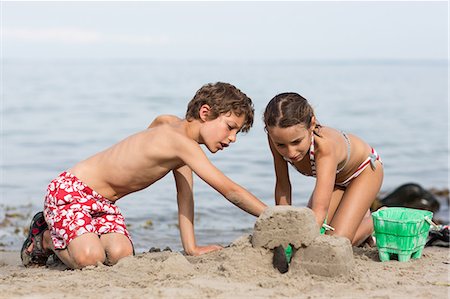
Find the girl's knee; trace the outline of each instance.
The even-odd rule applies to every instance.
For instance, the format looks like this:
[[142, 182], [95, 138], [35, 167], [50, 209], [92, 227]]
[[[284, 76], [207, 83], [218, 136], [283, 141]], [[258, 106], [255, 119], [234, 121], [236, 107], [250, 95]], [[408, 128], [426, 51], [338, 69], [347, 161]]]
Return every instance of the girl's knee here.
[[329, 234], [335, 236], [347, 238], [352, 244], [353, 237], [354, 239], [355, 232], [347, 230], [348, 229], [342, 228], [336, 228], [336, 226], [334, 231], [330, 231]]

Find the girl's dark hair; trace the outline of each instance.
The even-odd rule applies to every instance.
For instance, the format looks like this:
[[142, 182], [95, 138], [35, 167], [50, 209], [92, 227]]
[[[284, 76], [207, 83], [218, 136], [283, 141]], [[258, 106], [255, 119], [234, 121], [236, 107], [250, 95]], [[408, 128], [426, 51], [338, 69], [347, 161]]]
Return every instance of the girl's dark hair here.
[[306, 128], [310, 128], [312, 119], [314, 115], [313, 109], [306, 99], [296, 93], [288, 92], [279, 94], [272, 98], [266, 107], [263, 118], [266, 129], [269, 127], [276, 127], [285, 128], [299, 124], [303, 124]]
[[229, 83], [218, 82], [214, 83], [206, 84], [197, 91], [193, 99], [189, 102], [185, 116], [188, 121], [194, 119], [199, 119], [199, 110], [202, 105], [206, 104], [210, 106], [211, 110], [209, 117], [210, 121], [225, 113], [232, 112], [239, 116], [243, 114], [245, 115], [245, 120], [241, 130], [243, 132], [248, 132], [253, 124], [254, 112], [253, 104], [251, 100], [247, 95], [237, 88]]

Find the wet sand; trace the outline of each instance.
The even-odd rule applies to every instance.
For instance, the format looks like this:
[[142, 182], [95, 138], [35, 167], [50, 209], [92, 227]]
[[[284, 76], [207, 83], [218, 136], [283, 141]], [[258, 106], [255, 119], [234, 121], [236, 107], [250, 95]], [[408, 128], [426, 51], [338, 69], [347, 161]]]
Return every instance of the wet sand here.
[[142, 253], [123, 259], [115, 266], [94, 266], [79, 270], [62, 270], [56, 265], [37, 268], [26, 268], [21, 265], [19, 252], [0, 251], [0, 298], [184, 298], [373, 298], [449, 298], [449, 269], [450, 257], [448, 248], [434, 247], [425, 248], [421, 258], [407, 262], [389, 261], [380, 263], [376, 247], [353, 248], [354, 266], [348, 274], [331, 277], [311, 274], [306, 271], [290, 271], [281, 275], [272, 265], [272, 251], [262, 248], [252, 248], [250, 236], [243, 236], [224, 249], [198, 257], [187, 257], [177, 252], [164, 252]]

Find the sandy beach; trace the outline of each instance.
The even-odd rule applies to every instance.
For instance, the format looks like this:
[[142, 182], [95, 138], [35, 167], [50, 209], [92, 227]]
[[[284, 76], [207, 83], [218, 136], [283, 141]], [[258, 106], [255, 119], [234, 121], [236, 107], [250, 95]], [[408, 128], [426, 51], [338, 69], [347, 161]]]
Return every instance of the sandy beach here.
[[403, 262], [396, 261], [380, 262], [376, 247], [352, 248], [355, 262], [350, 274], [328, 277], [298, 271], [281, 274], [272, 266], [272, 251], [265, 249], [252, 247], [249, 236], [242, 236], [224, 249], [198, 257], [187, 257], [178, 252], [155, 252], [140, 253], [122, 260], [115, 266], [94, 266], [79, 270], [62, 270], [61, 265], [56, 264], [38, 268], [26, 268], [21, 265], [19, 253], [7, 251], [0, 252], [0, 298], [188, 298], [372, 298], [449, 298], [449, 249], [440, 247], [425, 247], [421, 258]]
[[[240, 127], [240, 121], [229, 123], [222, 116], [213, 122], [219, 130], [207, 124], [196, 139], [205, 154], [195, 151], [203, 161], [206, 156], [217, 169], [271, 208], [279, 201], [279, 185], [289, 186], [289, 200], [291, 207], [304, 207], [322, 190], [314, 177], [302, 175], [294, 164], [279, 159], [264, 120], [265, 109], [274, 96], [286, 92], [297, 92], [310, 103], [316, 123], [348, 134], [351, 140], [347, 142], [345, 137], [332, 138], [346, 143], [334, 148], [337, 183], [362, 156], [359, 138], [375, 149], [383, 161], [383, 181], [371, 211], [384, 207], [405, 207], [432, 211], [435, 233], [450, 222], [449, 173], [449, 82], [449, 1], [355, 1], [92, 1], [1, 1], [0, 187], [0, 299], [21, 298], [109, 299], [150, 298], [286, 299], [291, 298], [450, 299], [450, 247], [426, 246], [419, 259], [381, 261], [377, 246], [353, 247], [350, 242], [320, 231], [312, 217], [292, 213], [277, 223], [256, 223], [251, 202], [227, 192], [228, 180], [213, 178], [216, 169], [182, 154], [176, 155], [195, 170], [187, 185], [174, 164], [162, 160], [171, 153], [153, 143], [148, 146], [125, 146], [130, 152], [96, 168], [116, 179], [104, 180], [111, 188], [106, 195], [100, 178], [87, 178], [92, 169], [79, 174], [100, 194], [111, 199], [127, 195], [117, 201], [137, 253], [111, 266], [100, 264], [73, 271], [51, 257], [45, 266], [25, 268], [22, 263], [20, 249], [29, 234], [31, 218], [43, 209], [48, 185], [58, 174], [103, 151], [118, 153], [110, 147], [131, 136], [142, 133], [158, 116], [170, 114], [184, 119], [190, 101], [204, 84], [227, 81], [251, 98], [253, 109], [252, 129], [248, 132]], [[197, 246], [220, 244], [223, 249], [196, 257], [184, 255], [180, 232], [180, 218], [190, 214], [178, 209], [187, 196], [195, 212], [192, 219]], [[360, 210], [360, 201], [343, 217], [326, 214], [326, 223], [335, 227], [335, 234], [350, 236], [356, 223], [351, 214]], [[283, 274], [273, 266], [276, 257], [287, 264], [283, 248], [287, 243], [294, 248], [288, 271]], [[318, 160], [326, 155], [328, 141], [321, 132], [314, 147]], [[311, 141], [299, 135], [289, 141], [299, 141], [295, 148], [302, 151]], [[227, 126], [229, 131], [227, 146], [221, 142], [217, 152], [210, 148], [220, 140]], [[138, 159], [138, 152], [152, 153], [155, 164]], [[350, 191], [366, 202], [372, 187], [367, 185], [366, 192]], [[183, 235], [185, 250], [191, 249], [190, 228]], [[176, 147], [177, 151], [191, 153], [192, 142], [184, 140], [188, 147]], [[380, 243], [381, 237], [367, 234], [363, 239]], [[279, 126], [293, 127], [296, 117], [290, 122], [280, 122]], [[306, 154], [307, 169], [312, 171], [311, 156]], [[194, 132], [186, 127], [186, 133], [192, 137]], [[209, 117], [216, 111], [212, 104]], [[325, 169], [316, 161], [317, 170]], [[157, 142], [167, 142], [168, 135]]]

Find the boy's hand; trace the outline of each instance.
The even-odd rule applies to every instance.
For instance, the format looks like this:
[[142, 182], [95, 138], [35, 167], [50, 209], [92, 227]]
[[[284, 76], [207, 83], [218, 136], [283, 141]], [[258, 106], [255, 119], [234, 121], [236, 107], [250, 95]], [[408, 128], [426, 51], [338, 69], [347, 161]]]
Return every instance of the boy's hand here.
[[223, 247], [219, 245], [209, 245], [205, 246], [198, 246], [194, 249], [193, 250], [190, 255], [194, 256], [198, 256], [204, 254], [214, 251], [222, 249]]

